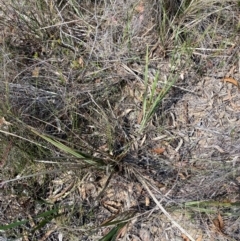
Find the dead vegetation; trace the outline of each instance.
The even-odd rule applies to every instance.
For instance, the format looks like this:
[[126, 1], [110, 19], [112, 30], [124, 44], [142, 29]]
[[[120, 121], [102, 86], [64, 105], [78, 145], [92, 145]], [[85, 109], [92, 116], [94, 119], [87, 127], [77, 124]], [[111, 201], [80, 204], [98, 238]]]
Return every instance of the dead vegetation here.
[[2, 238], [12, 240], [130, 240], [134, 241], [163, 240], [239, 240], [240, 171], [239, 162], [239, 79], [240, 75], [239, 48], [239, 1], [215, 0], [210, 1], [186, 0], [162, 1], [158, 0], [144, 1], [107, 1], [46, 0], [34, 1], [0, 0], [1, 59], [0, 88], [1, 178], [0, 213]]

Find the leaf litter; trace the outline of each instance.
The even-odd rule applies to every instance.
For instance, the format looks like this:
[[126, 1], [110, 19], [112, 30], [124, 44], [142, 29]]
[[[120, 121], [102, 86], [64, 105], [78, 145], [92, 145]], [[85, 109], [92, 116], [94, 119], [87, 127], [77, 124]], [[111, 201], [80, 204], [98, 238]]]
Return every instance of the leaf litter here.
[[[222, 78], [229, 72], [229, 65], [233, 64], [230, 56], [224, 69], [221, 64], [224, 59], [220, 57], [206, 61], [206, 51], [212, 47], [207, 35], [204, 49], [197, 53], [204, 58], [195, 59], [197, 70], [187, 69], [182, 73], [181, 65], [184, 61], [184, 56], [170, 64], [171, 40], [164, 45], [154, 33], [157, 24], [153, 22], [154, 14], [147, 14], [149, 6], [143, 0], [133, 6], [135, 11], [126, 28], [122, 27], [124, 17], [119, 14], [118, 9], [129, 11], [129, 3], [119, 1], [120, 6], [114, 6], [115, 17], [103, 9], [96, 30], [99, 34], [94, 39], [91, 31], [94, 26], [92, 13], [96, 13], [97, 9], [93, 5], [89, 6], [89, 22], [88, 31], [80, 29], [83, 52], [72, 62], [71, 71], [60, 72], [50, 68], [48, 64], [33, 68], [28, 72], [25, 68], [22, 75], [16, 74], [15, 83], [8, 83], [10, 100], [16, 107], [20, 106], [28, 122], [36, 108], [50, 108], [43, 115], [52, 117], [46, 122], [55, 123], [54, 115], [59, 115], [67, 127], [76, 124], [77, 128], [85, 131], [76, 133], [89, 139], [89, 143], [94, 142], [93, 150], [101, 150], [93, 155], [101, 155], [101, 151], [109, 154], [110, 159], [120, 155], [112, 150], [114, 146], [111, 142], [115, 137], [118, 149], [126, 139], [130, 140], [129, 151], [120, 158], [117, 173], [113, 172], [109, 166], [102, 172], [95, 172], [82, 178], [82, 170], [78, 170], [53, 176], [52, 182], [48, 182], [48, 191], [43, 192], [45, 200], [70, 205], [71, 209], [65, 211], [66, 219], [80, 229], [73, 228], [72, 234], [85, 240], [98, 240], [113, 230], [101, 228], [90, 238], [84, 236], [82, 228], [95, 222], [96, 226], [121, 220], [124, 224], [117, 227], [117, 238], [124, 240], [130, 234], [133, 240], [175, 240], [179, 238], [185, 240], [204, 239], [197, 234], [205, 228], [207, 216], [211, 208], [215, 213], [227, 203], [233, 204], [230, 213], [234, 211], [234, 204], [239, 202], [239, 114], [240, 104], [237, 81], [240, 73], [231, 71], [231, 77]], [[140, 42], [139, 36], [150, 42], [150, 61], [149, 75], [161, 69], [161, 78], [156, 89], [156, 94], [160, 91], [171, 70], [179, 77], [169, 93], [162, 101], [142, 136], [139, 132], [139, 125], [142, 121], [143, 115], [141, 106], [144, 92], [143, 84], [145, 63], [140, 60], [133, 61], [129, 55], [129, 49], [124, 46], [119, 53], [115, 43], [122, 39], [128, 41], [131, 35], [135, 39], [131, 44], [139, 59], [146, 54], [145, 43]], [[230, 215], [229, 222], [222, 221], [222, 217], [211, 218], [222, 232], [224, 222], [225, 232], [237, 239], [239, 222]], [[12, 211], [4, 208], [5, 199], [1, 197], [5, 217], [1, 217], [6, 223], [5, 216], [12, 217], [16, 214], [24, 213], [22, 202], [17, 202], [12, 195], [6, 195], [12, 203]], [[218, 200], [218, 206], [207, 203], [196, 212], [190, 210], [183, 205], [191, 200]], [[32, 85], [30, 76], [36, 78], [44, 75], [44, 67], [47, 74], [48, 85], [46, 91], [43, 83]], [[139, 183], [134, 175], [136, 168], [141, 177], [151, 189], [152, 196]], [[89, 128], [65, 119], [69, 112], [72, 118], [76, 113], [82, 117], [77, 120], [82, 123], [87, 122]], [[55, 86], [51, 80], [62, 75], [68, 78], [64, 86]], [[165, 207], [171, 215], [168, 220], [156, 207], [152, 197], [156, 197], [159, 207]], [[122, 99], [117, 97], [117, 105], [110, 97], [124, 88]], [[181, 224], [189, 235], [183, 234], [181, 229], [177, 229], [170, 220], [175, 220], [177, 224]], [[108, 96], [109, 86], [113, 87], [123, 84], [123, 88], [115, 88]], [[76, 71], [89, 66], [84, 76]], [[168, 13], [177, 14], [170, 3]], [[157, 96], [151, 96], [150, 88], [146, 88], [152, 101]], [[130, 215], [132, 209], [137, 212], [136, 218]], [[205, 28], [208, 21], [203, 22], [199, 29]], [[94, 107], [96, 112], [91, 123], [90, 113], [94, 113]], [[91, 52], [90, 57], [85, 55], [90, 46]], [[222, 71], [226, 71], [219, 80], [218, 74]], [[154, 13], [158, 7], [159, 2], [154, 1], [155, 5]], [[88, 118], [84, 119], [81, 113], [85, 111]], [[63, 97], [67, 88], [69, 90], [65, 100]], [[51, 116], [53, 106], [58, 108]], [[1, 83], [1, 90], [5, 89], [5, 83]], [[102, 126], [105, 131], [99, 138]], [[26, 100], [26, 96], [32, 101], [30, 105]], [[7, 123], [2, 119], [1, 128]], [[109, 143], [102, 141], [107, 136]], [[229, 50], [223, 55], [229, 57]], [[41, 128], [46, 128], [40, 120]], [[167, 34], [175, 31], [173, 27]], [[124, 34], [118, 39], [119, 32]], [[114, 61], [124, 62], [117, 65]], [[78, 10], [71, 6], [76, 14]], [[203, 69], [209, 65], [212, 69]], [[107, 98], [107, 104], [101, 104]], [[49, 228], [48, 235], [54, 229]], [[26, 80], [31, 83], [23, 85]], [[84, 105], [92, 108], [84, 109]], [[206, 232], [204, 238], [209, 239]], [[93, 107], [89, 104], [98, 103]], [[93, 220], [92, 213], [97, 217]], [[130, 26], [133, 32], [128, 32]], [[75, 106], [81, 106], [76, 111]], [[26, 210], [32, 215], [32, 210]], [[231, 226], [233, 230], [226, 230]], [[55, 232], [62, 235], [62, 231]], [[149, 77], [150, 84], [153, 78]], [[77, 138], [78, 143], [83, 141]], [[41, 117], [36, 116], [35, 121]], [[113, 135], [118, 127], [118, 132]], [[174, 39], [174, 35], [168, 39]], [[59, 48], [53, 55], [59, 52]], [[104, 119], [108, 120], [107, 125]], [[62, 236], [66, 237], [67, 232]]]

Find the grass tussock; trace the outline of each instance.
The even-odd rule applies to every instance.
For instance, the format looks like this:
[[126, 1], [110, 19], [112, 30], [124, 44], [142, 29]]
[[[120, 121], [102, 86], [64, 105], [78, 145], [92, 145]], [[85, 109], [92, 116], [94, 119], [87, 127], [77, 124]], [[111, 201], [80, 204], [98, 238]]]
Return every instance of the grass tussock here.
[[[216, 0], [208, 1], [188, 0], [176, 1], [144, 0], [114, 1], [102, 0], [98, 1], [54, 0], [26, 1], [0, 0], [0, 66], [0, 153], [0, 175], [2, 194], [0, 198], [0, 214], [2, 237], [23, 240], [172, 240], [178, 238], [185, 240], [238, 240], [239, 219], [235, 214], [240, 202], [239, 191], [238, 143], [238, 98], [233, 85], [220, 80], [225, 77], [239, 78], [238, 38], [239, 30], [239, 1]], [[228, 143], [223, 148], [222, 142]]]

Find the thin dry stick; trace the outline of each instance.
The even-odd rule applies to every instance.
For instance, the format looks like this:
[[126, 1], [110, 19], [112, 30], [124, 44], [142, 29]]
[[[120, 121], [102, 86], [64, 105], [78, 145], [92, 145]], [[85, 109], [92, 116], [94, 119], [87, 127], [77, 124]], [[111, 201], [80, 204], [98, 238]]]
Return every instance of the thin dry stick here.
[[53, 170], [42, 172], [35, 173], [33, 174], [20, 177], [18, 177], [4, 181], [0, 182], [0, 188], [1, 188], [6, 184], [11, 182], [18, 181], [24, 179], [33, 177], [41, 175], [50, 174], [50, 173], [59, 172], [59, 169], [53, 169]]
[[156, 198], [149, 188], [146, 183], [141, 176], [141, 175], [139, 172], [137, 176], [136, 174], [137, 179], [141, 182], [144, 187], [148, 192], [156, 204], [164, 214], [172, 223], [175, 226], [180, 230], [182, 234], [186, 235], [191, 241], [196, 241], [190, 236], [192, 235], [188, 234], [186, 230], [184, 229], [175, 221], [174, 220], [168, 212], [167, 212]]
[[9, 132], [7, 131], [0, 130], [0, 133], [2, 133], [6, 135], [6, 136], [11, 135], [9, 136], [17, 137], [18, 138], [34, 144], [41, 147], [48, 149], [50, 148], [47, 148], [47, 147], [40, 144], [36, 142], [32, 141], [28, 139], [17, 135]]

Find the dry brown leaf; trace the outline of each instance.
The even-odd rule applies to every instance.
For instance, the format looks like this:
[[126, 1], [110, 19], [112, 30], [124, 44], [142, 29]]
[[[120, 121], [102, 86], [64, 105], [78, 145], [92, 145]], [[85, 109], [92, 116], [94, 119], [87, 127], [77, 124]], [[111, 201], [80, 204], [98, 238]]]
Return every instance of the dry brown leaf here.
[[145, 199], [145, 205], [147, 208], [150, 204], [150, 200], [149, 197], [146, 196]]
[[129, 96], [131, 97], [135, 97], [134, 92], [132, 89], [127, 90], [129, 91]]
[[183, 161], [179, 161], [175, 163], [174, 162], [174, 166], [181, 167], [185, 167], [189, 166], [189, 161], [185, 160], [181, 160]]
[[227, 82], [231, 83], [239, 88], [240, 87], [238, 81], [231, 77], [227, 77], [223, 78], [223, 81], [226, 83]]
[[122, 206], [121, 202], [112, 200], [105, 200], [107, 201], [102, 201], [102, 203], [103, 207], [107, 209], [110, 212], [114, 214], [118, 214], [119, 213]]
[[86, 188], [83, 186], [79, 187], [78, 186], [78, 191], [83, 201], [84, 200], [85, 200], [87, 196], [86, 193]]
[[138, 184], [137, 184], [135, 188], [136, 188], [137, 192], [138, 193], [142, 193], [143, 192], [143, 188], [142, 185]]
[[105, 152], [109, 151], [108, 145], [106, 144], [105, 144], [99, 147], [100, 152], [101, 151], [104, 151]]
[[224, 224], [223, 220], [220, 214], [218, 214], [218, 217], [214, 218], [213, 221], [214, 227], [217, 229], [215, 230], [222, 233], [223, 232]]
[[124, 237], [126, 234], [128, 229], [128, 225], [125, 225], [119, 232], [116, 238], [117, 241], [118, 239], [119, 238]]
[[153, 150], [152, 148], [152, 152], [156, 154], [160, 154], [159, 155], [164, 153], [165, 149], [166, 148], [154, 148]]
[[185, 174], [184, 176], [184, 174], [180, 172], [179, 175], [182, 180], [186, 180], [187, 178]]
[[218, 216], [219, 224], [221, 230], [223, 230], [224, 226], [224, 223], [222, 218], [219, 212]]
[[144, 11], [144, 5], [142, 1], [135, 7], [135, 10], [139, 13], [143, 13]]
[[134, 110], [132, 109], [126, 109], [117, 117], [119, 118], [127, 115], [132, 111]]
[[3, 116], [0, 120], [0, 127], [4, 124], [5, 120], [5, 118]]
[[78, 60], [79, 65], [82, 69], [84, 66], [84, 62], [82, 57], [81, 56]]
[[32, 77], [39, 77], [40, 68], [39, 67], [35, 67], [33, 71], [32, 72]]
[[140, 124], [142, 120], [143, 116], [143, 111], [140, 111], [137, 118], [137, 124]]
[[220, 231], [219, 225], [220, 227], [219, 222], [217, 218], [214, 218], [212, 221], [214, 225], [214, 230]]
[[225, 152], [221, 147], [217, 145], [213, 145], [212, 147], [216, 149], [221, 153], [225, 153]]
[[186, 235], [182, 234], [183, 241], [190, 241], [190, 240]]
[[4, 117], [0, 118], [0, 127], [5, 125], [6, 126], [12, 125], [11, 124], [11, 123], [6, 121]]
[[237, 181], [240, 185], [240, 176], [239, 176], [237, 177], [236, 178]]

